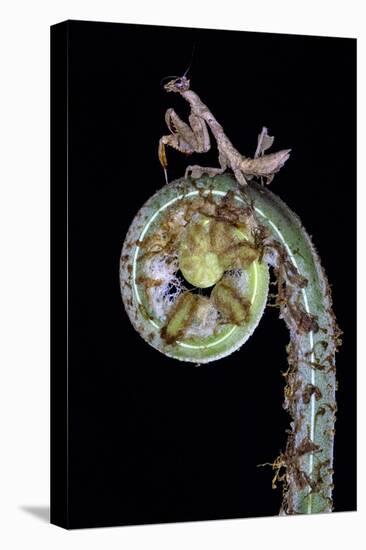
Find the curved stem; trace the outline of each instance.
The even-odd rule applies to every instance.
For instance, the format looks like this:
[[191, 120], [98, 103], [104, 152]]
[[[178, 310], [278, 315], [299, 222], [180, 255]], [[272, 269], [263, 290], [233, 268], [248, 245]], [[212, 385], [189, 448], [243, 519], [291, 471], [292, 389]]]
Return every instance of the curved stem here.
[[280, 316], [285, 321], [290, 333], [290, 342], [287, 349], [289, 367], [285, 374], [286, 382], [284, 407], [288, 410], [292, 418], [291, 427], [285, 451], [275, 460], [273, 467], [276, 471], [274, 483], [281, 480], [284, 484], [281, 514], [311, 513], [332, 511], [332, 489], [334, 429], [336, 408], [335, 393], [336, 389], [335, 354], [340, 343], [340, 333], [332, 308], [331, 291], [317, 252], [300, 220], [279, 198], [262, 186], [251, 185], [248, 192], [253, 202], [259, 222], [269, 230], [265, 245], [265, 259], [273, 268], [278, 282], [278, 292], [276, 303], [280, 309]]
[[[332, 484], [336, 402], [335, 354], [340, 343], [340, 332], [333, 313], [330, 288], [318, 254], [299, 218], [275, 195], [262, 186], [252, 183], [243, 190], [233, 178], [226, 174], [194, 180], [180, 179], [159, 190], [142, 208], [131, 225], [122, 250], [120, 269], [121, 290], [125, 306], [132, 323], [146, 341], [163, 353], [181, 360], [201, 363], [217, 360], [233, 352], [251, 336], [265, 308], [268, 286], [268, 264], [272, 266], [277, 282], [278, 290], [275, 303], [289, 330], [290, 341], [287, 347], [288, 357], [288, 369], [284, 375], [286, 380], [284, 407], [290, 412], [291, 420], [286, 448], [273, 463], [274, 475], [273, 485], [283, 482], [283, 498], [281, 514], [315, 513], [332, 511]], [[203, 210], [208, 215], [222, 218], [224, 204], [229, 209], [225, 215], [243, 216], [251, 230], [256, 251], [255, 272], [255, 299], [251, 305], [251, 321], [244, 327], [234, 325], [224, 333], [215, 333], [208, 337], [199, 335], [196, 340], [180, 341], [177, 336], [182, 328], [186, 329], [186, 319], [190, 324], [194, 307], [202, 305], [197, 300], [182, 298], [166, 326], [162, 328], [160, 316], [147, 309], [149, 303], [143, 298], [146, 288], [160, 298], [160, 287], [167, 290], [177, 268], [163, 264], [158, 252], [157, 266], [152, 262], [146, 275], [143, 264], [156, 237], [161, 244], [161, 234], [172, 232], [177, 242], [181, 242], [182, 231], [194, 212]], [[168, 244], [173, 236], [169, 235]]]

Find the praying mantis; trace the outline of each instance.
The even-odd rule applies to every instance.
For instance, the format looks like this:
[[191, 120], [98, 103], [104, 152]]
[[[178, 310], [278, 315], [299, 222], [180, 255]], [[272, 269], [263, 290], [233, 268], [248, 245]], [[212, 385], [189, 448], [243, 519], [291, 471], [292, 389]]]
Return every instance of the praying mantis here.
[[267, 185], [271, 182], [274, 176], [289, 158], [291, 149], [286, 149], [270, 154], [264, 154], [272, 145], [275, 137], [268, 135], [268, 130], [264, 126], [258, 137], [258, 142], [254, 158], [247, 157], [239, 153], [225, 134], [224, 130], [212, 113], [195, 92], [190, 89], [190, 81], [185, 75], [169, 81], [163, 88], [168, 92], [178, 93], [190, 104], [189, 124], [183, 121], [171, 107], [166, 111], [165, 120], [170, 133], [161, 137], [159, 141], [158, 154], [160, 162], [164, 170], [166, 182], [168, 184], [167, 169], [167, 160], [165, 147], [169, 146], [185, 154], [202, 153], [209, 151], [211, 145], [208, 127], [217, 141], [219, 167], [204, 167], [196, 165], [188, 166], [185, 172], [185, 179], [190, 175], [194, 179], [199, 179], [204, 173], [212, 177], [224, 172], [228, 169], [232, 170], [237, 181], [242, 186], [247, 185], [247, 181], [255, 177], [260, 177]]

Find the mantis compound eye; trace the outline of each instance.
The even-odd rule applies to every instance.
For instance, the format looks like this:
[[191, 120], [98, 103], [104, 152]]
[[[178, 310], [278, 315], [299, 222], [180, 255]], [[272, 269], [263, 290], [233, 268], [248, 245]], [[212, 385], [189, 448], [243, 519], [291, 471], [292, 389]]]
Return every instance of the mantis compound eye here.
[[[219, 181], [209, 189], [203, 178], [193, 184], [188, 180], [180, 180], [158, 191], [143, 207], [132, 222], [122, 250], [120, 270], [120, 279], [122, 296], [126, 310], [134, 327], [148, 343], [166, 355], [182, 360], [197, 363], [206, 363], [228, 355], [241, 346], [250, 336], [259, 322], [266, 304], [269, 280], [268, 265], [259, 261], [259, 251], [256, 247], [249, 228], [242, 199], [238, 193], [233, 193], [237, 188], [233, 180]], [[232, 216], [237, 213], [238, 224], [232, 225]], [[232, 192], [232, 198], [228, 200], [228, 191]], [[201, 289], [206, 289], [204, 296]]]

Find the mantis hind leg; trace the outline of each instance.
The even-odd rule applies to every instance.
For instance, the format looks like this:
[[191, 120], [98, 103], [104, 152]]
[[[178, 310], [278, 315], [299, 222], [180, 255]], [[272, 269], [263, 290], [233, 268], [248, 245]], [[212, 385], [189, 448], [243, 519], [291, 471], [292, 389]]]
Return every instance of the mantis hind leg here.
[[189, 176], [195, 179], [199, 179], [203, 174], [207, 174], [211, 177], [213, 177], [219, 174], [222, 174], [225, 170], [226, 169], [211, 167], [204, 167], [197, 165], [191, 165], [186, 168], [185, 174], [185, 178], [186, 180]]
[[224, 153], [223, 155], [220, 151], [219, 155], [219, 159], [220, 167], [204, 167], [197, 165], [187, 166], [185, 173], [185, 180], [190, 176], [194, 179], [199, 179], [203, 174], [207, 174], [211, 177], [221, 174], [226, 170], [227, 166], [227, 162]]
[[234, 172], [235, 177], [240, 185], [242, 186], [246, 186], [247, 185], [247, 181], [244, 175], [239, 169], [235, 169]]

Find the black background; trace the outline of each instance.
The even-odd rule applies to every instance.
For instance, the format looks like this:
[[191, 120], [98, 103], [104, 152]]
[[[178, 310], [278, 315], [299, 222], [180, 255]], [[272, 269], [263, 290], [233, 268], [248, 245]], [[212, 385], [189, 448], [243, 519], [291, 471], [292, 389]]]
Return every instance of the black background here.
[[[345, 339], [337, 359], [339, 390], [335, 461], [335, 511], [356, 509], [355, 467], [355, 192], [355, 40], [126, 25], [69, 22], [69, 296], [70, 342], [69, 383], [70, 523], [72, 527], [274, 515], [278, 514], [282, 491], [271, 489], [272, 469], [256, 465], [274, 460], [284, 447], [289, 418], [282, 405], [288, 333], [276, 310], [268, 308], [254, 336], [240, 350], [229, 357], [199, 368], [169, 359], [147, 345], [133, 329], [122, 305], [119, 283], [119, 257], [126, 232], [139, 208], [165, 182], [157, 155], [158, 139], [166, 132], [164, 111], [171, 106], [185, 119], [189, 109], [180, 96], [165, 93], [158, 83], [163, 76], [183, 74], [188, 65], [195, 45], [190, 84], [215, 115], [236, 147], [245, 155], [254, 155], [258, 133], [264, 124], [276, 138], [273, 150], [292, 147], [292, 156], [270, 187], [299, 215], [317, 247], [333, 289], [334, 308]], [[188, 162], [217, 166], [217, 154], [214, 146], [209, 154], [187, 157], [168, 149], [169, 179], [181, 177]]]

